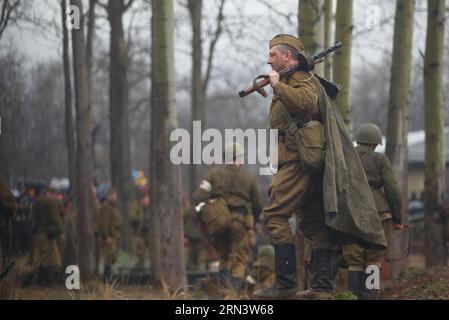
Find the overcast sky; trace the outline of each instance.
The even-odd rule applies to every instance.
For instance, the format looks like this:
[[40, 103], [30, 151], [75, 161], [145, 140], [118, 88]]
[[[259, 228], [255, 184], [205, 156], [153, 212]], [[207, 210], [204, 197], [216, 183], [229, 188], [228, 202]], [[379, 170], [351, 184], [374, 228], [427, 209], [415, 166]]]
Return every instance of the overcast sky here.
[[[288, 33], [295, 34], [297, 30], [297, 20], [296, 16], [298, 0], [279, 0], [265, 1], [273, 6], [276, 12], [258, 0], [227, 0], [225, 8], [226, 25], [227, 31], [218, 42], [215, 63], [215, 77], [242, 78], [242, 69], [255, 74], [266, 72], [268, 68], [265, 63], [267, 56], [267, 43], [277, 33]], [[354, 0], [354, 9], [353, 75], [362, 64], [375, 67], [377, 63], [386, 60], [392, 49], [394, 2], [390, 0]], [[60, 25], [60, 10], [58, 0], [39, 0], [32, 3], [32, 15], [41, 21], [45, 28], [34, 26], [28, 23], [22, 23], [20, 27], [10, 28], [6, 35], [7, 41], [15, 46], [31, 65], [46, 60], [61, 59], [61, 41], [57, 29]], [[179, 0], [175, 2], [176, 31], [175, 36], [177, 78], [189, 75], [190, 61], [190, 23], [188, 13]], [[143, 6], [142, 0], [137, 0], [125, 17], [125, 26], [129, 26], [132, 20], [133, 30], [131, 34], [133, 41], [150, 42], [150, 24], [151, 14], [149, 6]], [[424, 52], [426, 21], [425, 7], [426, 1], [418, 0], [415, 18], [415, 29], [414, 56], [419, 58], [419, 51]], [[204, 0], [204, 31], [203, 38], [208, 39], [215, 28], [218, 0]], [[108, 22], [102, 17], [98, 22], [97, 43], [105, 50], [108, 46]], [[98, 8], [97, 13], [105, 17], [104, 8]], [[239, 79], [239, 83], [251, 81]]]

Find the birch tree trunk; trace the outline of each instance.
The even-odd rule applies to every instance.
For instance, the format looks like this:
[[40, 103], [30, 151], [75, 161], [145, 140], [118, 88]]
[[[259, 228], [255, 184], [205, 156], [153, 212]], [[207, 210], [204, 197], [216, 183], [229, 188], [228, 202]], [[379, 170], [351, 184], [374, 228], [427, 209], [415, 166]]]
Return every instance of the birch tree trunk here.
[[[325, 21], [324, 0], [300, 0], [298, 7], [298, 27], [299, 37], [305, 46], [305, 50], [312, 55], [324, 49], [325, 35]], [[315, 72], [320, 75], [324, 75], [324, 64], [320, 64], [315, 67]]]
[[447, 261], [447, 250], [443, 239], [441, 219], [439, 210], [441, 203], [441, 195], [445, 190], [445, 149], [444, 126], [443, 81], [444, 26], [445, 4], [445, 0], [428, 0], [428, 20], [424, 69], [425, 126], [426, 138], [425, 169], [425, 199], [424, 203], [425, 213], [425, 246], [426, 250], [425, 254], [426, 266], [446, 265]]
[[[413, 34], [414, 14], [415, 2], [408, 0], [396, 0], [396, 6], [393, 51], [393, 57], [391, 69], [390, 92], [387, 125], [387, 133], [386, 154], [389, 159], [398, 178], [401, 187], [403, 198], [403, 212], [401, 213], [404, 221], [408, 221], [408, 140], [410, 100], [411, 65], [412, 61]], [[400, 252], [408, 246], [406, 237], [394, 237], [397, 241], [392, 244], [392, 252]], [[406, 264], [406, 260], [402, 260], [391, 264], [392, 277], [396, 278]]]

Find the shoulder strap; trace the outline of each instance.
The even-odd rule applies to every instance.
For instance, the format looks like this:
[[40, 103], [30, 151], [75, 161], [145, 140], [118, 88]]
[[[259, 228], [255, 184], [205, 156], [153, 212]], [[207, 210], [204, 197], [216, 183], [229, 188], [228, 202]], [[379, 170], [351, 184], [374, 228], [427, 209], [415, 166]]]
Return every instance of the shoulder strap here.
[[[287, 129], [291, 135], [294, 135], [295, 133], [298, 129], [297, 124], [296, 124], [282, 101], [280, 101], [281, 103], [281, 108], [288, 123], [288, 127]], [[301, 123], [299, 124], [302, 126], [305, 124]]]

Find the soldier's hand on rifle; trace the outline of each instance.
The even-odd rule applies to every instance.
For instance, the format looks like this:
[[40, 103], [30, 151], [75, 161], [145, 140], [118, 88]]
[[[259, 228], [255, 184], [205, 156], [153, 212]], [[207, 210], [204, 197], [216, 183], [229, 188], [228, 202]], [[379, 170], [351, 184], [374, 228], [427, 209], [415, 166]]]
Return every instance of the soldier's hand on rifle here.
[[394, 224], [393, 227], [394, 230], [402, 230], [404, 226], [403, 224]]
[[65, 236], [64, 233], [61, 233], [59, 237], [61, 241], [64, 241], [65, 240]]
[[279, 73], [274, 70], [272, 70], [271, 72], [270, 70], [269, 76], [268, 74], [270, 80], [270, 84], [272, 88], [280, 81], [280, 77]]

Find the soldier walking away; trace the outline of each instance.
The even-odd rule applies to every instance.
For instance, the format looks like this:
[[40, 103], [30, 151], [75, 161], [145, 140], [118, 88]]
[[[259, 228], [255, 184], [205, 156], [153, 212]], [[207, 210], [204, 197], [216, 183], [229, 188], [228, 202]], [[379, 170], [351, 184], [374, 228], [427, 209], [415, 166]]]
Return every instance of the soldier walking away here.
[[220, 259], [219, 270], [219, 278], [221, 283], [225, 286], [230, 287], [238, 294], [242, 287], [245, 278], [246, 270], [250, 256], [250, 232], [254, 227], [254, 217], [258, 217], [261, 212], [263, 204], [261, 196], [255, 177], [242, 168], [244, 153], [242, 146], [238, 144], [230, 144], [225, 147], [224, 158], [230, 161], [208, 173], [202, 182], [200, 186], [194, 193], [194, 200], [196, 205], [212, 200], [220, 199], [224, 200], [231, 216], [230, 222], [229, 226], [224, 233], [211, 239]]
[[102, 255], [104, 259], [104, 272], [103, 274], [105, 283], [112, 283], [112, 267], [117, 259], [117, 248], [119, 240], [122, 238], [122, 230], [120, 213], [117, 207], [117, 191], [112, 187], [108, 192], [105, 204], [101, 208], [98, 213], [98, 217], [99, 221], [98, 226], [101, 239], [102, 248]]
[[[401, 192], [393, 171], [392, 167], [387, 157], [383, 154], [374, 151], [378, 146], [382, 144], [382, 137], [380, 129], [375, 125], [370, 123], [366, 123], [357, 130], [355, 136], [358, 146], [355, 148], [359, 156], [374, 198], [378, 213], [383, 226], [388, 246], [390, 246], [392, 229], [399, 230], [403, 228], [401, 213], [402, 205]], [[381, 268], [386, 250], [370, 250], [364, 249], [359, 243], [356, 242], [343, 245], [343, 253], [348, 269], [348, 290], [352, 292], [362, 299], [376, 299], [378, 295], [378, 290], [374, 289], [368, 290], [365, 284], [365, 270], [367, 266], [372, 265]]]
[[36, 200], [33, 206], [32, 211], [34, 222], [34, 232], [33, 245], [31, 253], [32, 268], [31, 273], [27, 275], [23, 283], [26, 286], [30, 284], [37, 274], [37, 279], [38, 285], [47, 287], [52, 286], [54, 281], [61, 273], [62, 266], [61, 255], [57, 243], [57, 239], [64, 240], [63, 225], [57, 191], [48, 187]]

